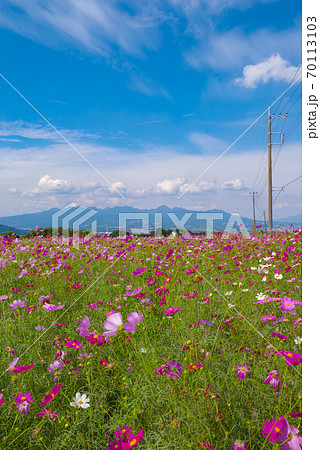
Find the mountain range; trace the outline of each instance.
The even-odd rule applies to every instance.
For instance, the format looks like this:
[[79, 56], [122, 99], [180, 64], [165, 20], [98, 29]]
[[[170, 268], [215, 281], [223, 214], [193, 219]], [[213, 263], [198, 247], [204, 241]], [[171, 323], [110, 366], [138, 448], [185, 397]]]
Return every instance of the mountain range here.
[[[91, 229], [91, 225], [93, 221], [97, 221], [97, 231], [100, 232], [112, 231], [119, 228], [119, 214], [128, 214], [137, 215], [146, 214], [149, 221], [149, 226], [150, 232], [155, 226], [155, 221], [157, 221], [157, 227], [162, 227], [164, 229], [172, 229], [179, 228], [177, 220], [180, 221], [185, 214], [189, 215], [188, 221], [183, 222], [186, 228], [192, 232], [201, 231], [205, 231], [206, 227], [206, 223], [204, 219], [197, 218], [197, 214], [212, 213], [219, 213], [223, 215], [223, 218], [214, 220], [214, 230], [216, 231], [224, 229], [230, 217], [230, 213], [220, 210], [214, 209], [206, 211], [195, 211], [177, 207], [169, 208], [166, 204], [154, 209], [140, 209], [128, 206], [122, 206], [108, 207], [101, 209], [88, 207], [77, 211], [77, 207], [71, 207], [61, 215], [59, 215], [58, 226], [62, 226], [62, 220], [65, 220], [64, 228], [72, 228], [76, 221], [80, 222], [79, 229]], [[37, 226], [40, 228], [45, 228], [53, 226], [53, 216], [60, 211], [57, 207], [48, 210], [39, 212], [23, 214], [12, 216], [0, 217], [0, 232], [14, 231], [18, 234], [25, 233], [33, 229]], [[282, 226], [286, 228], [292, 225], [301, 227], [302, 221], [302, 215], [297, 215], [282, 219], [274, 220], [274, 227]], [[127, 221], [127, 229], [132, 228], [141, 228], [141, 217], [136, 217]], [[253, 226], [253, 219], [242, 217], [243, 222], [246, 227], [251, 230]], [[264, 221], [258, 220], [255, 224], [264, 229]], [[86, 219], [85, 215], [92, 210], [92, 217]], [[162, 225], [159, 221], [162, 217]]]

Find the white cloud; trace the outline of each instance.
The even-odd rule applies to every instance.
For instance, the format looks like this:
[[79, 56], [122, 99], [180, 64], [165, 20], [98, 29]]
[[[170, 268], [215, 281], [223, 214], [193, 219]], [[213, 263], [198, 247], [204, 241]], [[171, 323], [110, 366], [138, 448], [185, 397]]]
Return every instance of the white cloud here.
[[65, 46], [66, 42], [76, 47], [93, 53], [97, 53], [108, 57], [114, 54], [113, 46], [115, 45], [127, 53], [134, 55], [141, 55], [144, 48], [153, 48], [157, 40], [157, 30], [151, 16], [146, 14], [143, 7], [137, 8], [133, 7], [130, 14], [120, 9], [116, 2], [93, 0], [51, 0], [45, 3], [41, 0], [22, 2], [18, 0], [1, 0], [0, 25], [45, 45], [56, 47]]
[[120, 193], [125, 193], [127, 188], [125, 184], [122, 181], [118, 181], [113, 183], [112, 184], [110, 188], [110, 192], [113, 193], [122, 192]]
[[299, 78], [298, 67], [292, 66], [288, 60], [282, 58], [280, 54], [273, 54], [267, 59], [265, 59], [257, 64], [245, 66], [243, 70], [243, 77], [235, 79], [235, 83], [243, 86], [247, 88], [256, 88], [259, 83], [266, 83], [271, 80], [276, 81], [285, 81], [290, 82], [295, 76]]
[[235, 179], [229, 181], [225, 181], [220, 187], [220, 189], [225, 190], [234, 190], [238, 191], [241, 190], [246, 189], [246, 188], [243, 181], [239, 178], [235, 178]]
[[141, 198], [146, 197], [152, 194], [153, 190], [152, 191], [152, 187], [149, 186], [149, 187], [141, 189], [136, 190], [134, 193], [135, 196]]
[[33, 192], [38, 193], [36, 192], [56, 193], [54, 192], [66, 193], [71, 191], [72, 189], [72, 184], [68, 181], [66, 180], [54, 179], [49, 175], [45, 175], [39, 180], [37, 189], [36, 187]]
[[162, 194], [168, 194], [170, 195], [175, 194], [179, 191], [179, 187], [185, 182], [184, 178], [179, 177], [175, 179], [165, 179], [164, 181], [157, 183], [156, 188], [156, 192]]
[[224, 150], [227, 146], [225, 142], [222, 140], [214, 137], [205, 133], [197, 132], [191, 132], [188, 136], [189, 141], [206, 151], [215, 152]]
[[186, 183], [181, 186], [180, 185], [179, 192], [181, 193], [186, 192], [186, 191], [191, 194], [196, 194], [204, 192], [216, 192], [215, 185], [213, 182], [204, 181], [200, 181], [200, 182], [192, 184], [188, 183]]

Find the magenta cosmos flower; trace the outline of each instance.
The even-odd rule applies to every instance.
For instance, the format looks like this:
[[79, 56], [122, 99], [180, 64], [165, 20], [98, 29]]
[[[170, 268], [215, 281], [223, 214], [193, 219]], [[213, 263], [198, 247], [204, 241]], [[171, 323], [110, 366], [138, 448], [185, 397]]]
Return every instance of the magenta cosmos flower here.
[[238, 440], [233, 443], [233, 450], [240, 450], [247, 449], [247, 446], [245, 442], [240, 440]]
[[30, 402], [33, 402], [34, 400], [31, 395], [30, 392], [27, 391], [25, 394], [21, 393], [18, 394], [18, 397], [13, 397], [15, 400], [15, 405], [16, 405], [19, 412], [22, 413], [26, 414], [26, 413], [30, 408]]
[[59, 392], [61, 387], [61, 385], [60, 383], [54, 387], [48, 394], [44, 396], [43, 401], [39, 403], [39, 406], [43, 406], [45, 405], [54, 399]]
[[22, 365], [16, 366], [11, 370], [15, 373], [20, 373], [24, 372], [33, 368], [35, 364], [33, 362], [31, 365], [25, 366]]
[[112, 313], [104, 323], [104, 327], [107, 331], [103, 333], [103, 336], [108, 336], [108, 337], [116, 335], [119, 331], [123, 329], [123, 325], [122, 314], [120, 313]]
[[264, 427], [262, 431], [262, 434], [266, 437], [268, 437], [268, 441], [273, 443], [276, 442], [283, 442], [286, 438], [288, 434], [289, 425], [287, 420], [283, 415], [278, 419], [276, 418], [272, 419], [272, 422], [265, 421], [264, 423]]
[[122, 326], [125, 330], [125, 331], [130, 333], [136, 330], [137, 329], [137, 325], [138, 323], [142, 323], [143, 319], [143, 315], [140, 313], [140, 309], [139, 312], [134, 312], [128, 315], [127, 318], [128, 323], [126, 323]]
[[168, 361], [166, 373], [170, 378], [176, 378], [180, 377], [182, 371], [181, 366], [176, 360]]
[[281, 385], [281, 384], [280, 380], [278, 376], [278, 372], [276, 370], [272, 370], [268, 375], [264, 383], [265, 384], [270, 384], [270, 388], [274, 390], [278, 390]]
[[139, 268], [135, 270], [132, 272], [132, 276], [136, 276], [140, 275], [145, 272], [146, 268], [144, 267], [140, 267], [142, 268]]
[[57, 413], [54, 411], [50, 409], [44, 408], [42, 408], [38, 414], [38, 417], [43, 417], [48, 419], [52, 419], [53, 420], [57, 418]]
[[138, 435], [131, 434], [128, 436], [127, 441], [122, 443], [122, 450], [129, 450], [134, 447], [138, 445], [138, 443], [142, 440], [144, 432], [144, 430], [140, 428], [137, 434]]
[[299, 353], [287, 352], [281, 349], [280, 349], [276, 352], [280, 355], [285, 357], [285, 361], [288, 366], [295, 365], [300, 365], [302, 362], [302, 355]]
[[0, 393], [0, 404], [1, 406], [4, 402], [3, 395], [4, 394]]
[[180, 308], [178, 306], [177, 308], [171, 307], [172, 308], [167, 309], [169, 308], [166, 308], [166, 316], [169, 316], [178, 312], [179, 310], [180, 312]]
[[249, 375], [249, 370], [245, 363], [241, 366], [237, 366], [236, 369], [237, 373], [237, 377], [240, 379], [245, 379], [246, 376]]

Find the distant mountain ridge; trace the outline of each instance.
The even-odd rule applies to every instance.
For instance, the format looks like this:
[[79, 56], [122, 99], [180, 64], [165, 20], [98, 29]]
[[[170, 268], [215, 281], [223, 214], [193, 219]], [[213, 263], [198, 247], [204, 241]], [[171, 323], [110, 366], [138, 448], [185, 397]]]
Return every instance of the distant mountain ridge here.
[[[89, 211], [96, 211], [96, 215], [80, 224], [80, 229], [90, 229], [92, 221], [97, 220], [97, 231], [101, 232], [117, 230], [119, 226], [119, 213], [148, 214], [150, 230], [154, 229], [156, 213], [162, 213], [162, 228], [167, 229], [173, 229], [177, 227], [168, 214], [174, 214], [177, 220], [181, 220], [185, 213], [191, 215], [184, 226], [192, 232], [199, 231], [205, 231], [206, 223], [204, 219], [196, 219], [196, 213], [223, 213], [223, 219], [218, 219], [214, 220], [214, 231], [224, 229], [231, 215], [223, 210], [214, 209], [206, 211], [196, 211], [178, 207], [171, 208], [165, 205], [152, 209], [141, 209], [129, 206], [123, 206], [107, 207], [103, 209], [99, 209], [94, 207], [88, 207], [82, 214], [75, 215], [78, 206], [69, 210], [59, 218], [59, 226], [62, 226], [62, 219], [68, 217], [72, 213], [76, 216], [67, 222], [66, 227], [72, 228], [75, 222]], [[0, 224], [4, 226], [27, 230], [35, 229], [36, 226], [43, 228], [47, 228], [52, 226], [52, 216], [60, 210], [56, 207], [49, 210], [12, 216], [0, 217]], [[301, 226], [301, 220], [292, 220], [301, 218], [301, 214], [283, 219], [274, 221], [274, 227], [281, 225], [286, 226], [292, 224]], [[136, 218], [128, 221], [128, 228], [141, 228], [141, 218]], [[243, 222], [249, 231], [253, 226], [253, 219], [242, 217]], [[256, 225], [260, 226], [264, 229], [264, 221], [256, 221]]]

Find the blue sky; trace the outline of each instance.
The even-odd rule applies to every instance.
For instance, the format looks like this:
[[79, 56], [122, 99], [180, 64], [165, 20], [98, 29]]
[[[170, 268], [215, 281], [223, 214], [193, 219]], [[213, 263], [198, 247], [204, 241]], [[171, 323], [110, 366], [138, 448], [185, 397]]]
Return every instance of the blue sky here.
[[[101, 207], [125, 204], [140, 207], [149, 207], [164, 204], [202, 210], [218, 208], [251, 216], [251, 204], [248, 192], [254, 187], [259, 192], [258, 207], [261, 211], [266, 205], [265, 173], [266, 115], [262, 118], [210, 169], [196, 183], [192, 184], [285, 89], [300, 76], [301, 46], [301, 2], [277, 0], [160, 0], [147, 1], [49, 0], [2, 0], [0, 7], [0, 73], [34, 105], [93, 166], [84, 161], [4, 80], [0, 79], [0, 125], [1, 215], [9, 215], [63, 206], [71, 201], [81, 204]], [[274, 184], [281, 187], [301, 174], [301, 132], [299, 124], [301, 86], [298, 80], [272, 109], [276, 114], [290, 112], [287, 120], [273, 122], [274, 130], [283, 130], [286, 142], [278, 156], [279, 147], [274, 147], [275, 160]], [[275, 215], [280, 218], [301, 212], [301, 184], [295, 183], [280, 195], [275, 206]]]

